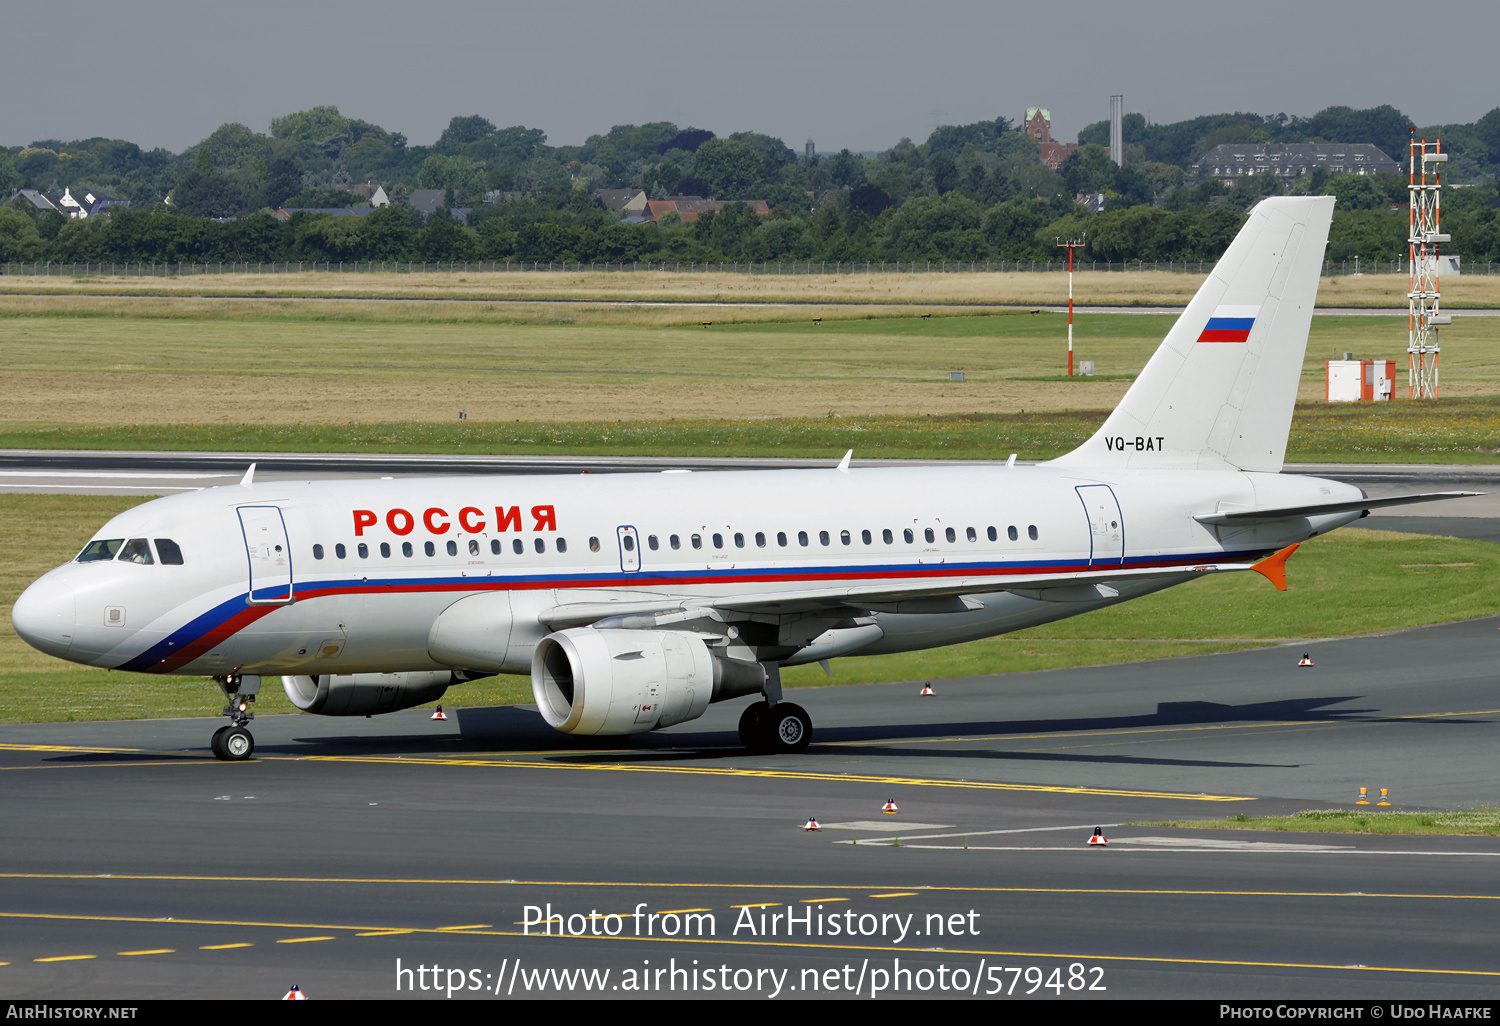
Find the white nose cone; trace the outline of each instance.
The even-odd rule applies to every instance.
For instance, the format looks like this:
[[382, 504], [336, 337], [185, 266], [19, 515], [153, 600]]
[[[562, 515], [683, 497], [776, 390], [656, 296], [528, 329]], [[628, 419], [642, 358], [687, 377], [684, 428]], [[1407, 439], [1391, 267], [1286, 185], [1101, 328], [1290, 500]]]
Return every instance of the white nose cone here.
[[16, 633], [31, 646], [45, 653], [61, 658], [65, 657], [72, 643], [75, 629], [75, 606], [72, 591], [46, 580], [35, 583], [24, 591], [14, 604], [11, 617]]

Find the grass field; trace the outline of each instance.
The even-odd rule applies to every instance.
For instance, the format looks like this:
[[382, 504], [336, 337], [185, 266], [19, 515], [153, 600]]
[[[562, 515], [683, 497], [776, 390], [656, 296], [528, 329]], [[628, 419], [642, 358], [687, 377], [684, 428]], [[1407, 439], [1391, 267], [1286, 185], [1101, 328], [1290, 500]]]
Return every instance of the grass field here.
[[[201, 274], [178, 276], [45, 275], [0, 277], [0, 292], [72, 295], [239, 296], [308, 296], [354, 298], [430, 298], [480, 300], [611, 300], [691, 302], [771, 302], [848, 304], [903, 303], [970, 305], [1003, 304], [1055, 305], [1068, 302], [1068, 275], [1064, 272], [879, 273], [875, 273], [752, 274], [705, 271], [569, 272], [506, 272]], [[1079, 270], [1073, 277], [1077, 303], [1111, 305], [1182, 305], [1204, 281], [1202, 274], [1159, 271], [1101, 272]], [[1405, 307], [1408, 277], [1400, 273], [1323, 278], [1318, 302], [1325, 306]], [[1471, 274], [1443, 280], [1444, 303], [1460, 307], [1500, 307], [1500, 275]]]
[[1412, 813], [1371, 809], [1309, 810], [1285, 817], [1254, 817], [1243, 815], [1221, 820], [1203, 820], [1130, 823], [1126, 826], [1159, 826], [1198, 829], [1236, 829], [1283, 832], [1349, 833], [1387, 835], [1500, 836], [1500, 811], [1490, 809]]
[[[1378, 532], [1345, 531], [1311, 541], [1290, 561], [1290, 591], [1280, 594], [1256, 574], [1216, 576], [1070, 620], [998, 638], [926, 652], [834, 660], [832, 681], [816, 666], [788, 668], [783, 678], [788, 686], [798, 687], [1007, 673], [1260, 647], [1280, 641], [1341, 636], [1486, 615], [1500, 608], [1500, 545]], [[26, 546], [10, 546], [0, 566], [0, 723], [210, 715], [224, 704], [216, 686], [206, 679], [115, 673], [66, 663], [30, 649], [13, 633], [8, 612], [22, 589], [45, 571], [69, 559], [107, 518], [144, 500], [103, 496], [0, 495], [0, 538], [26, 538]], [[442, 702], [450, 706], [530, 703], [530, 684], [525, 678], [499, 677], [452, 688]], [[262, 692], [260, 713], [295, 711], [274, 682]]]
[[[884, 317], [812, 323], [810, 319], [683, 326], [510, 320], [424, 320], [407, 304], [366, 302], [357, 320], [299, 307], [255, 312], [218, 301], [192, 316], [166, 317], [122, 309], [81, 317], [76, 309], [45, 312], [19, 308], [32, 301], [0, 296], [0, 375], [8, 400], [0, 410], [0, 445], [16, 447], [104, 447], [533, 452], [820, 455], [853, 446], [863, 455], [1047, 456], [1065, 450], [1119, 400], [1172, 321], [1160, 315], [1084, 314], [1076, 323], [1076, 358], [1094, 360], [1098, 377], [1066, 379], [1064, 315], [1009, 313]], [[1319, 414], [1325, 358], [1398, 352], [1405, 343], [1403, 318], [1315, 317], [1301, 389], [1302, 421], [1337, 424], [1337, 433], [1308, 440], [1317, 459], [1488, 458], [1500, 433], [1486, 408], [1402, 402], [1331, 407]], [[1500, 394], [1499, 318], [1462, 320], [1444, 331], [1444, 399]]]

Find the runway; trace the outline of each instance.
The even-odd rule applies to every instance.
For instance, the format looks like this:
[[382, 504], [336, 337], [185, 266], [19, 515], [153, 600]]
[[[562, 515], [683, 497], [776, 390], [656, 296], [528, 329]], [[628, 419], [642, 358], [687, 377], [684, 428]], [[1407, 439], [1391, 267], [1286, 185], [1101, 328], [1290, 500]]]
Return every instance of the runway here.
[[[220, 764], [206, 750], [215, 719], [0, 726], [0, 807], [7, 839], [0, 893], [0, 980], [14, 997], [277, 997], [295, 982], [313, 997], [462, 997], [701, 995], [779, 996], [969, 996], [1098, 997], [1494, 999], [1500, 992], [1500, 941], [1492, 927], [1500, 894], [1500, 838], [1240, 833], [1142, 824], [1350, 805], [1360, 787], [1388, 789], [1397, 807], [1492, 804], [1500, 784], [1500, 702], [1493, 687], [1500, 617], [1378, 636], [1175, 660], [940, 682], [936, 697], [918, 697], [918, 683], [796, 690], [818, 728], [812, 749], [801, 757], [747, 756], [733, 739], [740, 701], [712, 707], [703, 719], [620, 745], [582, 742], [549, 731], [529, 708], [461, 710], [441, 724], [418, 710], [372, 719], [257, 718], [257, 759]], [[1096, 825], [1111, 841], [1102, 851], [1084, 844]], [[554, 937], [534, 935], [551, 904]], [[1295, 666], [1304, 647], [1316, 666]]]

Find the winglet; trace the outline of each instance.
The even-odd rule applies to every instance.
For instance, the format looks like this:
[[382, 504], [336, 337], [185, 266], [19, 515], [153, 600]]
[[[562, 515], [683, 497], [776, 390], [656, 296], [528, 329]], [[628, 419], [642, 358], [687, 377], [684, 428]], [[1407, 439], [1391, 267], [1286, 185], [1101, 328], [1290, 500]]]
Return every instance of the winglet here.
[[837, 468], [840, 473], [848, 473], [853, 452], [851, 448], [846, 453]]
[[256, 463], [251, 463], [239, 484], [243, 487], [251, 487], [253, 484], [253, 477], [256, 467]]
[[1251, 569], [1268, 579], [1278, 590], [1283, 592], [1287, 590], [1286, 570], [1286, 562], [1298, 548], [1300, 544], [1293, 544], [1278, 551], [1253, 565]]

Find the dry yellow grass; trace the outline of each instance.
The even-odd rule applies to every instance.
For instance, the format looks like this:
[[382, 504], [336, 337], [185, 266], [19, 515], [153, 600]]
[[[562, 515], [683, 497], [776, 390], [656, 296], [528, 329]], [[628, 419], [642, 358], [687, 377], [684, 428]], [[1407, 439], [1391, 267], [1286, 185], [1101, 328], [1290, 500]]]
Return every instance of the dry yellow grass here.
[[[436, 298], [725, 302], [1011, 304], [1058, 304], [1067, 302], [1068, 277], [1065, 272], [846, 273], [804, 275], [658, 271], [616, 272], [503, 272], [458, 271], [402, 274], [317, 272], [266, 274], [211, 274], [170, 277], [90, 275], [86, 276], [14, 276], [3, 279], [3, 291], [113, 294], [150, 292], [176, 296], [202, 294], [250, 296], [295, 293], [354, 298], [392, 295]], [[1101, 272], [1081, 271], [1075, 275], [1075, 301], [1090, 304], [1181, 305], [1202, 283], [1201, 274], [1160, 271]], [[1323, 279], [1320, 305], [1405, 307], [1406, 276], [1380, 274]], [[1470, 275], [1443, 280], [1444, 303], [1454, 306], [1500, 306], [1500, 276]]]

